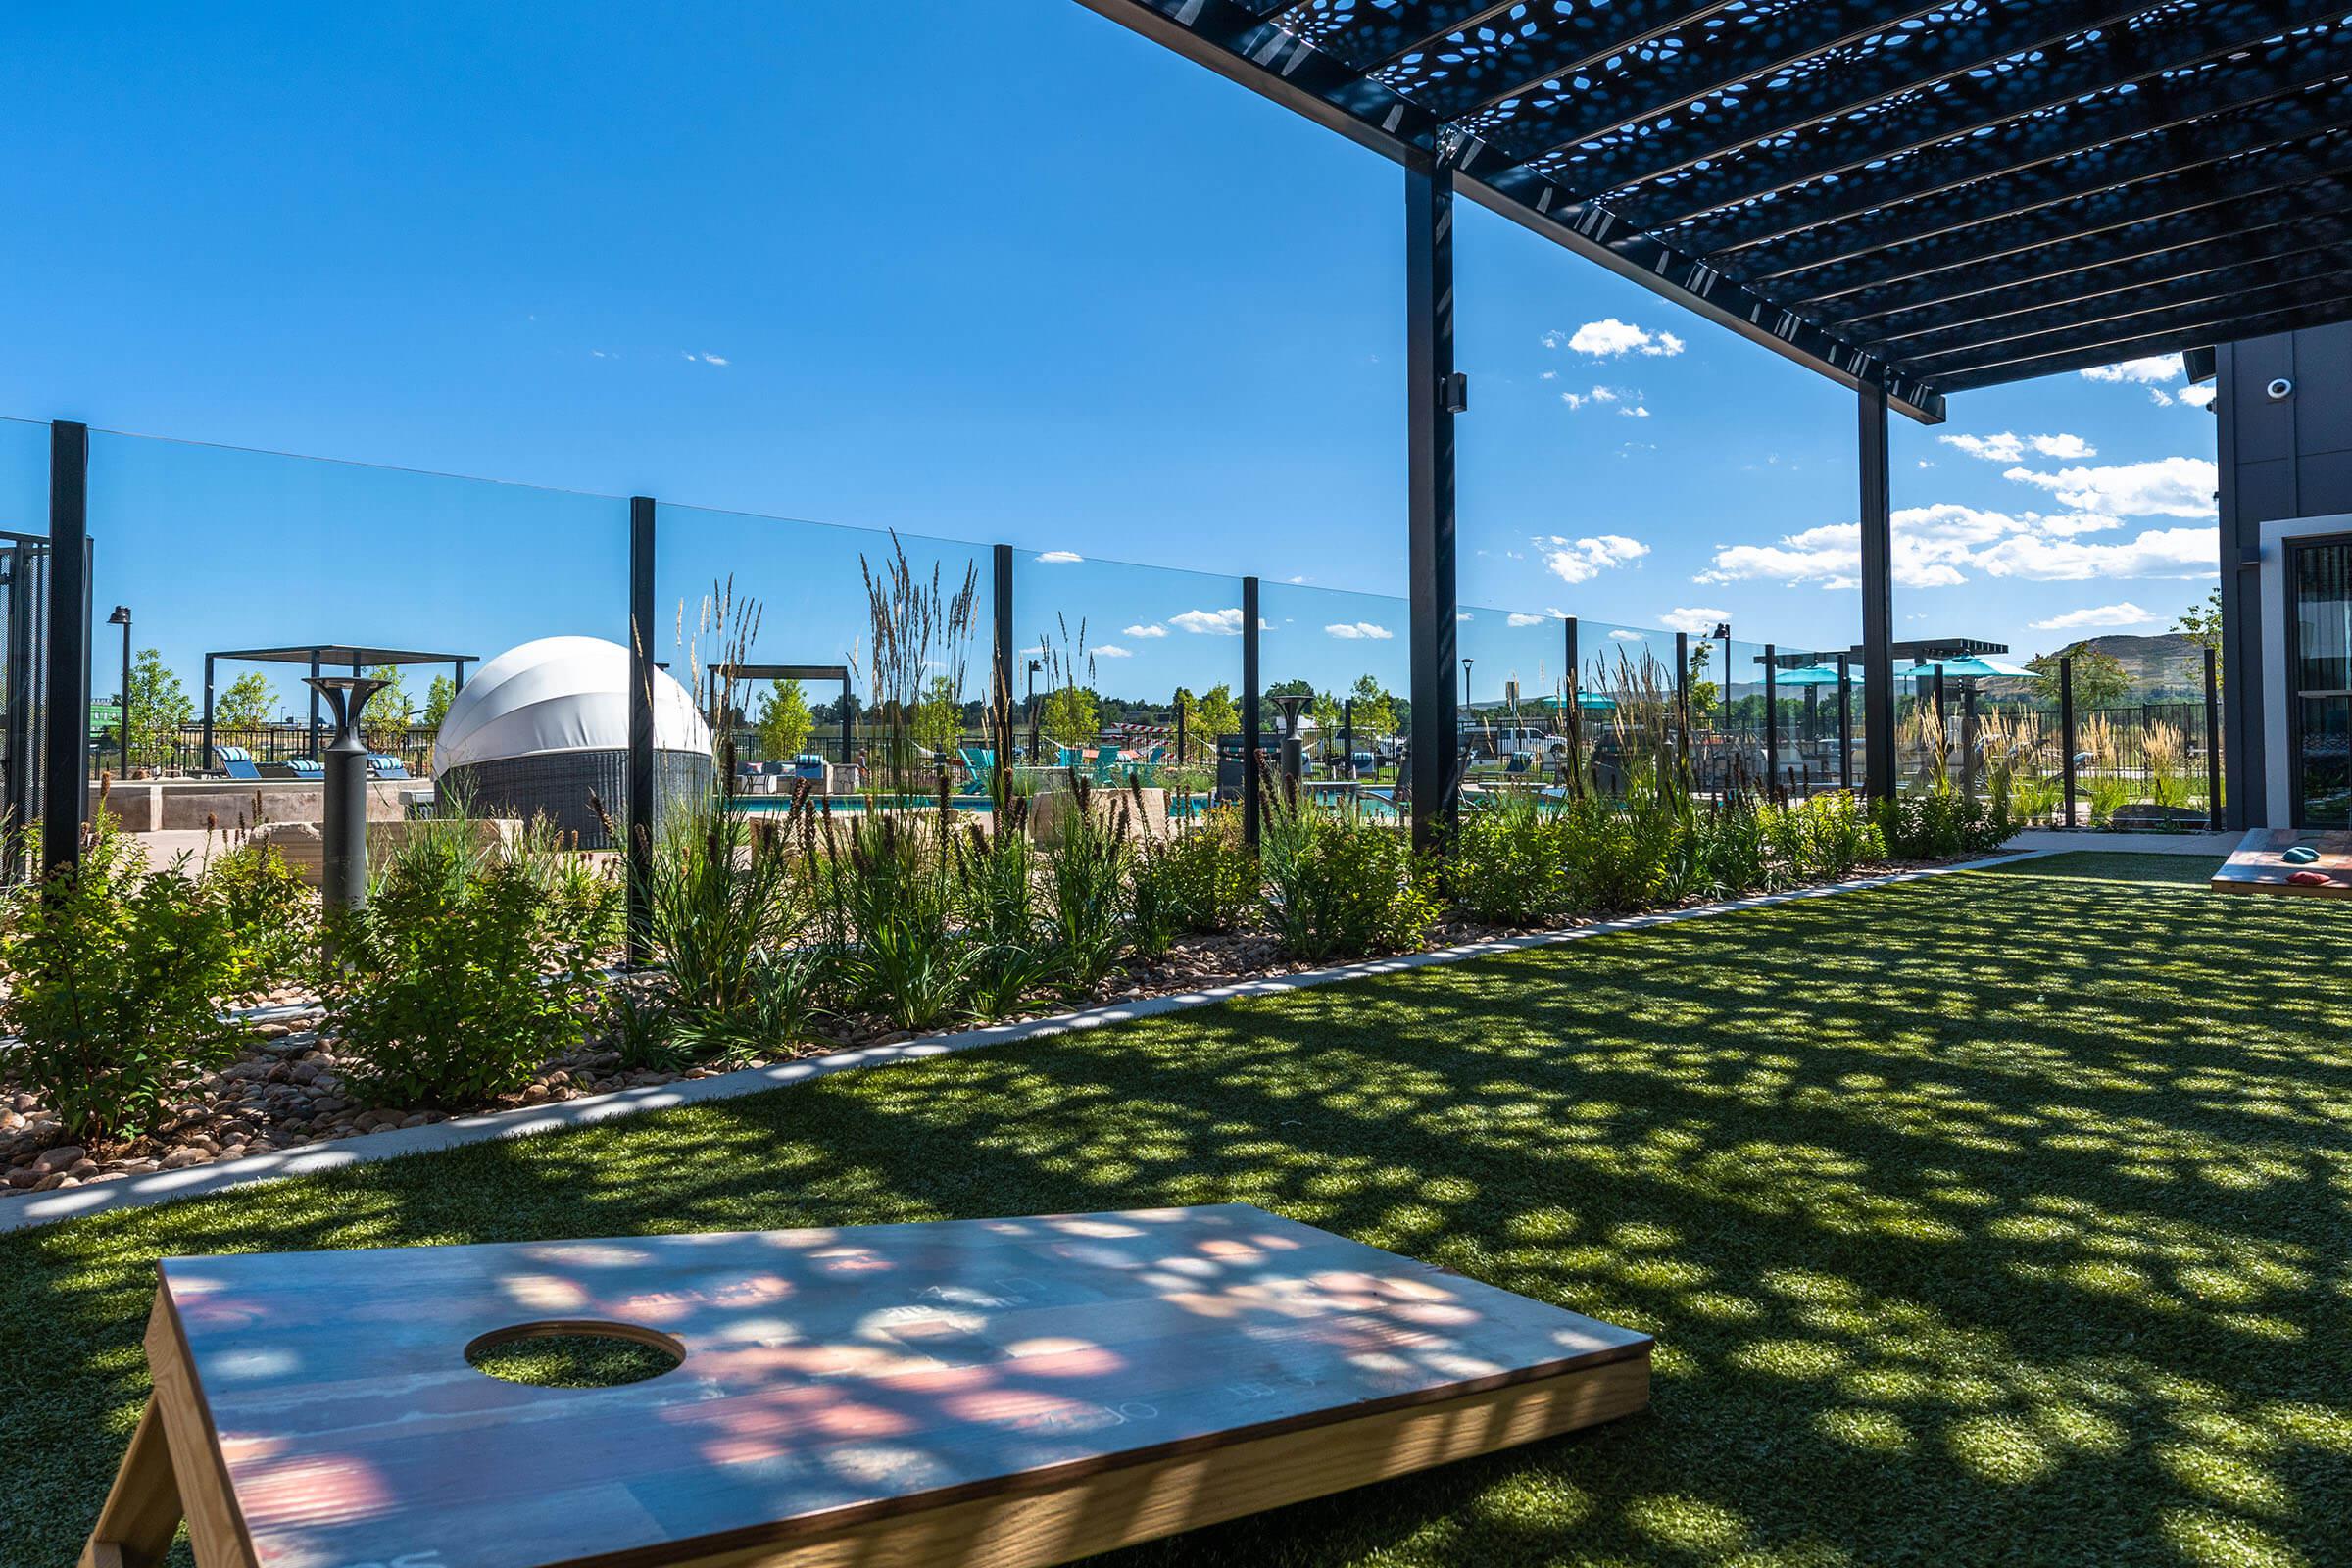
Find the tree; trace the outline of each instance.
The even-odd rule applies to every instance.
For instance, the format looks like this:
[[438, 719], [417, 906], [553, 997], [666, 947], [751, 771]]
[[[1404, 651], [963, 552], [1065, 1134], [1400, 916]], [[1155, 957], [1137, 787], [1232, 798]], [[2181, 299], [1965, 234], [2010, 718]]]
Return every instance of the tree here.
[[1354, 704], [1354, 726], [1358, 736], [1384, 736], [1396, 733], [1399, 723], [1394, 698], [1371, 673], [1358, 676], [1349, 694]]
[[444, 721], [457, 694], [457, 689], [453, 678], [446, 673], [435, 676], [430, 684], [420, 717], [421, 727], [436, 734]]
[[2182, 612], [2173, 628], [2215, 655], [2217, 683], [2221, 677], [2223, 623], [2221, 589], [2216, 585], [2205, 601]]
[[131, 760], [134, 766], [162, 767], [170, 759], [179, 731], [194, 720], [194, 706], [176, 674], [163, 664], [159, 651], [150, 647], [137, 653], [130, 673], [127, 719]]
[[2039, 698], [2054, 705], [2060, 701], [2060, 659], [2071, 658], [2074, 704], [2079, 711], [2113, 706], [2126, 698], [2133, 684], [2128, 668], [2114, 656], [2079, 643], [2057, 655], [2042, 655], [2028, 661], [2028, 667], [2035, 671], [2034, 690]]
[[1041, 711], [1041, 728], [1048, 737], [1061, 745], [1079, 746], [1095, 740], [1101, 729], [1097, 698], [1091, 690], [1080, 685], [1059, 686], [1045, 695]]
[[932, 678], [913, 718], [912, 737], [916, 745], [933, 754], [947, 754], [955, 749], [960, 738], [963, 725], [963, 706], [952, 678], [943, 674]]
[[363, 738], [369, 749], [378, 752], [395, 752], [406, 746], [414, 714], [413, 702], [407, 690], [400, 666], [384, 663], [367, 670], [368, 676], [387, 682], [370, 700], [363, 714]]
[[770, 760], [787, 760], [804, 751], [815, 722], [798, 679], [781, 679], [771, 682], [770, 689], [761, 694], [756, 723], [763, 756]]
[[1213, 746], [1215, 737], [1229, 733], [1238, 733], [1241, 727], [1241, 716], [1229, 683], [1220, 683], [1207, 691], [1200, 700], [1196, 726]]
[[214, 721], [218, 728], [232, 730], [252, 730], [270, 723], [278, 705], [277, 696], [270, 679], [260, 671], [249, 671], [235, 679], [216, 701]]
[[1702, 678], [1703, 673], [1709, 666], [1714, 647], [1712, 640], [1693, 640], [1690, 653], [1688, 687], [1688, 704], [1690, 721], [1694, 728], [1710, 728], [1717, 714], [1720, 690], [1715, 680]]

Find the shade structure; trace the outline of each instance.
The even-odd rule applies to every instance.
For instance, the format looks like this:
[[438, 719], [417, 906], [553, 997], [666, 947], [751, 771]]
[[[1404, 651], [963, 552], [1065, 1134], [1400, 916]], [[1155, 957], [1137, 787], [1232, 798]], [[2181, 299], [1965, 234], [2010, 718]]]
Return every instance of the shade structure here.
[[2041, 672], [2008, 660], [1986, 655], [1970, 655], [1965, 657], [1923, 661], [1919, 664], [1897, 670], [1898, 677], [1908, 679], [1930, 678], [1939, 669], [1947, 679], [1985, 678], [2036, 678]]
[[1084, 4], [1398, 162], [1439, 161], [1470, 199], [1848, 385], [1874, 382], [1914, 417], [1939, 419], [1946, 393], [2352, 318], [2352, 18], [2333, 0], [1083, 0]]
[[[607, 846], [606, 818], [622, 821], [626, 793], [625, 764], [629, 740], [629, 653], [622, 645], [594, 637], [561, 636], [527, 642], [491, 659], [452, 704], [435, 739], [434, 771], [444, 790], [463, 799], [475, 813], [525, 818], [543, 814], [590, 847]], [[653, 674], [657, 800], [674, 802], [708, 787], [711, 776], [710, 731], [689, 693], [666, 670]]]
[[[1836, 686], [1839, 680], [1839, 674], [1834, 666], [1811, 665], [1792, 669], [1777, 671], [1773, 678], [1777, 687], [1811, 687]], [[1850, 683], [1859, 683], [1861, 673], [1858, 668], [1851, 668], [1847, 677]]]

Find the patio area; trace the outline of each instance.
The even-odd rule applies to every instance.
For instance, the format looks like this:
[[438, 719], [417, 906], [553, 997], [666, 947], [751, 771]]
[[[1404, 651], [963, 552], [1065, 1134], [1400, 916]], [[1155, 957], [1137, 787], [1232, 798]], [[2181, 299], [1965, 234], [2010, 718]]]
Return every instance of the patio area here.
[[1979, 1562], [2323, 1563], [2352, 1498], [2352, 1419], [2333, 1348], [2352, 1335], [2344, 1091], [2352, 1062], [2334, 997], [2290, 977], [2336, 974], [2352, 952], [2352, 910], [2210, 895], [2204, 858], [2081, 852], [1587, 941], [834, 1078], [762, 1096], [357, 1169], [37, 1230], [0, 1240], [0, 1314], [15, 1384], [0, 1535], [25, 1563], [73, 1557], [146, 1392], [139, 1333], [160, 1255], [849, 1224], [1240, 1200], [1657, 1337], [1653, 1412], [1588, 1433], [1190, 1535], [1115, 1561], [1254, 1564]]

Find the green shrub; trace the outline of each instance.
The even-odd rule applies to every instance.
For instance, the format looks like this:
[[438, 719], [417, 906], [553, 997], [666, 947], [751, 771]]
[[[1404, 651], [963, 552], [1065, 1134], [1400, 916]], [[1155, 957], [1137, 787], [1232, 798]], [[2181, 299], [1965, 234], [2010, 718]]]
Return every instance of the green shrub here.
[[1611, 912], [1651, 907], [1678, 896], [1688, 836], [1682, 816], [1656, 800], [1620, 804], [1603, 797], [1589, 795], [1569, 802], [1563, 809], [1562, 845], [1565, 851], [1571, 908]]
[[1839, 791], [1817, 796], [1784, 808], [1781, 819], [1791, 827], [1790, 851], [1798, 881], [1845, 879], [1862, 861], [1884, 858], [1887, 852], [1882, 836], [1859, 796]]
[[191, 1078], [233, 1060], [244, 1031], [219, 1015], [220, 1002], [254, 985], [253, 949], [239, 939], [220, 892], [183, 874], [179, 865], [149, 873], [142, 852], [120, 837], [102, 832], [80, 862], [21, 893], [0, 941], [0, 1025], [22, 1042], [10, 1062], [12, 1074], [55, 1110], [69, 1139], [85, 1140], [143, 1135], [159, 1125], [169, 1104]]
[[1053, 984], [1060, 966], [1039, 912], [1037, 893], [1038, 857], [1027, 836], [1028, 798], [1014, 796], [999, 812], [993, 829], [972, 821], [956, 841], [959, 914], [966, 942], [973, 948], [969, 972], [970, 1005], [982, 1017], [1000, 1017], [1019, 1009], [1029, 998]]
[[1688, 858], [1690, 868], [1685, 891], [1715, 899], [1735, 898], [1771, 888], [1777, 881], [1772, 829], [1768, 818], [1775, 808], [1741, 798], [1711, 801], [1705, 809], [1693, 812]]
[[1446, 866], [1446, 885], [1453, 904], [1470, 918], [1490, 925], [1526, 926], [1569, 910], [1573, 894], [1568, 817], [1561, 811], [1544, 809], [1532, 796], [1515, 793], [1484, 808], [1464, 812]]
[[[671, 813], [655, 845], [646, 898], [647, 937], [662, 991], [682, 1038], [740, 1040], [740, 1021], [760, 1010], [756, 961], [761, 954], [800, 941], [808, 924], [808, 905], [794, 873], [790, 827], [755, 822], [714, 797]], [[581, 923], [584, 934], [609, 931], [611, 917], [596, 899], [567, 876], [542, 875], [552, 906]]]
[[899, 1029], [922, 1029], [964, 1014], [968, 1006], [973, 950], [956, 924], [956, 882], [946, 813], [866, 813], [847, 820], [845, 849], [811, 856], [821, 893], [833, 974], [848, 1004], [882, 1016]]
[[203, 870], [201, 884], [218, 901], [243, 950], [249, 990], [261, 990], [274, 983], [309, 973], [317, 949], [319, 910], [317, 896], [285, 861], [277, 847], [254, 839], [213, 858]]
[[815, 993], [822, 962], [813, 953], [757, 950], [747, 961], [741, 999], [727, 1011], [700, 1010], [673, 1014], [670, 1039], [676, 1051], [688, 1058], [734, 1066], [765, 1059], [814, 1037]]
[[1889, 856], [1898, 859], [1941, 859], [1991, 853], [2007, 842], [2018, 830], [2003, 802], [1988, 802], [1945, 789], [1929, 791], [1874, 802], [1873, 816]]
[[1144, 905], [1151, 905], [1151, 920], [1176, 930], [1206, 934], [1228, 931], [1242, 925], [1258, 904], [1260, 868], [1243, 843], [1241, 815], [1235, 807], [1212, 808], [1201, 819], [1167, 839], [1144, 847], [1134, 870], [1139, 925], [1144, 919]]
[[1437, 878], [1434, 867], [1415, 863], [1407, 835], [1400, 829], [1380, 825], [1353, 814], [1294, 806], [1272, 810], [1260, 842], [1271, 920], [1287, 956], [1307, 959], [1413, 951], [1422, 946], [1440, 915], [1431, 890]]
[[329, 922], [333, 953], [324, 990], [330, 1023], [349, 1061], [344, 1076], [375, 1103], [463, 1105], [519, 1090], [552, 1055], [581, 1039], [581, 1012], [591, 993], [592, 947], [522, 863], [490, 858], [453, 888], [442, 874], [447, 863], [425, 856], [388, 877], [364, 909]]
[[1099, 802], [1089, 781], [1074, 780], [1070, 808], [1061, 813], [1058, 835], [1044, 855], [1048, 895], [1047, 920], [1065, 978], [1076, 990], [1090, 989], [1115, 968], [1127, 951], [1128, 874], [1133, 858], [1130, 845], [1131, 817], [1126, 801], [1112, 796]]

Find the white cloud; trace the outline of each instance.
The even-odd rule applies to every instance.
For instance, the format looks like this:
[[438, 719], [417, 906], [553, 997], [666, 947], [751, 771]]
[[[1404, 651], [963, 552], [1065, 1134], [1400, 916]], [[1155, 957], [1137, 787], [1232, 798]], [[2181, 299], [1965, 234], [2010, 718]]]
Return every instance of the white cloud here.
[[1167, 636], [1168, 632], [1165, 626], [1154, 624], [1134, 624], [1123, 628], [1123, 635], [1133, 638], [1161, 638]]
[[731, 363], [727, 358], [712, 354], [705, 353], [699, 354], [689, 351], [681, 351], [684, 359], [690, 362], [697, 362], [716, 367], [726, 367]]
[[1040, 554], [1034, 558], [1040, 564], [1074, 564], [1083, 562], [1085, 558], [1080, 554], [1064, 550], [1052, 550]]
[[2153, 515], [2205, 518], [2216, 514], [2217, 466], [2211, 461], [2186, 457], [2174, 457], [2132, 464], [2062, 469], [2050, 474], [2018, 467], [2006, 471], [2005, 478], [2050, 491], [2068, 508], [2125, 517]]
[[2189, 578], [2214, 575], [2218, 570], [2218, 529], [2211, 527], [2179, 527], [2144, 531], [2132, 540], [2109, 544], [2088, 544], [2020, 535], [1982, 554], [1975, 563], [1991, 575], [2038, 580], [2083, 580], [2093, 578]]
[[1669, 629], [1702, 637], [1711, 632], [1715, 625], [1730, 621], [1729, 611], [1703, 607], [1680, 607], [1667, 612], [1660, 618]]
[[[1243, 612], [1237, 607], [1216, 611], [1191, 610], [1169, 617], [1169, 624], [1188, 632], [1206, 635], [1240, 636], [1244, 627]], [[1261, 631], [1273, 629], [1273, 623], [1261, 617], [1258, 624]]]
[[2184, 378], [2185, 372], [2180, 355], [2171, 354], [2083, 368], [2079, 373], [2082, 378], [2096, 382], [2148, 384], [2165, 383]]
[[1092, 649], [1091, 653], [1096, 657], [1113, 659], [1132, 658], [1132, 651], [1124, 647], [1113, 644], [1102, 644]]
[[1555, 380], [1557, 377], [1557, 372], [1553, 370], [1544, 370], [1540, 373], [1540, 379], [1545, 381]]
[[1599, 385], [1594, 385], [1590, 394], [1591, 400], [1601, 403], [1614, 403], [1619, 401], [1622, 395], [1617, 389]]
[[2161, 386], [2148, 386], [2146, 390], [2151, 402], [2158, 407], [2173, 407], [2177, 403], [2174, 395]]
[[2217, 388], [2211, 384], [2194, 384], [2184, 387], [2178, 395], [2180, 403], [2202, 409], [2211, 405], [2217, 395]]
[[1645, 419], [1651, 416], [1645, 406], [1636, 405], [1619, 409], [1619, 416]]
[[1649, 546], [1622, 535], [1610, 534], [1572, 539], [1557, 535], [1535, 541], [1543, 553], [1545, 565], [1564, 581], [1573, 584], [1589, 581], [1609, 567], [1623, 565], [1649, 554]]
[[2062, 630], [2128, 627], [2152, 623], [2157, 617], [2134, 603], [2127, 601], [2110, 605], [2083, 608], [2031, 623], [2034, 630]]
[[2014, 464], [2022, 460], [2029, 450], [2041, 456], [2064, 460], [2078, 460], [2096, 456], [2096, 450], [2082, 437], [2069, 433], [2019, 436], [2011, 431], [1987, 436], [1948, 434], [1937, 437], [1940, 442], [1973, 457], [1987, 461]]
[[1564, 335], [1556, 330], [1545, 333], [1543, 341], [1546, 348], [1568, 347], [1571, 351], [1594, 358], [1613, 358], [1635, 353], [1646, 357], [1674, 357], [1684, 352], [1686, 345], [1677, 335], [1663, 330], [1651, 331], [1614, 318], [1581, 324], [1572, 334]]
[[1559, 394], [1561, 400], [1573, 412], [1581, 408], [1588, 400], [1588, 395], [1570, 391], [1564, 391]]
[[1458, 623], [1472, 621], [1474, 617], [1469, 612], [1457, 612], [1456, 619]]
[[1374, 623], [1360, 621], [1352, 623], [1333, 623], [1324, 627], [1328, 634], [1336, 638], [1348, 640], [1391, 640], [1395, 634], [1389, 629]]
[[1635, 630], [1620, 628], [1609, 632], [1610, 639], [1633, 642], [1641, 642], [1645, 640], [1643, 633]]
[[1243, 628], [1243, 616], [1239, 607], [1218, 611], [1190, 610], [1169, 617], [1169, 623], [1182, 630], [1196, 634], [1239, 636]]
[[1513, 628], [1523, 628], [1543, 624], [1547, 617], [1544, 615], [1526, 612], [1510, 612], [1506, 617], [1506, 625]]

